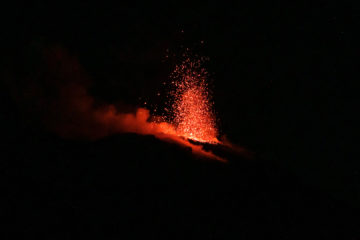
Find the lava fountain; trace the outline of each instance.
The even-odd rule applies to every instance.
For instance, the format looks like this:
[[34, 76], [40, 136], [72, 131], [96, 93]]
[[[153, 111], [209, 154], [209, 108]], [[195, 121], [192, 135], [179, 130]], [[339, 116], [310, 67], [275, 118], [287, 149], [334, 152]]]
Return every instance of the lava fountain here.
[[188, 58], [181, 63], [182, 64], [176, 66], [174, 71], [171, 76], [174, 89], [171, 93], [172, 97], [172, 107], [171, 105], [172, 122], [175, 126], [177, 135], [199, 142], [210, 143], [214, 144], [220, 142], [217, 138], [218, 133], [215, 115], [213, 111], [213, 103], [210, 96], [207, 81], [208, 73], [201, 65], [204, 60], [203, 58], [196, 61], [194, 61]]

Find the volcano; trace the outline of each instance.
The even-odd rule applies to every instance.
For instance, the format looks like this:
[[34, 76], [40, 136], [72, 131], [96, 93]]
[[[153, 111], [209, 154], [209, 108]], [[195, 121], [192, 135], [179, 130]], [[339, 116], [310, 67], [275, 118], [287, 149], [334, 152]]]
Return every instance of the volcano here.
[[[31, 111], [35, 112], [32, 106], [42, 106], [41, 111], [46, 120], [35, 124], [27, 122], [23, 112], [12, 112], [19, 107], [4, 95], [1, 102], [10, 114], [4, 114], [5, 140], [1, 164], [4, 199], [2, 214], [6, 216], [5, 234], [19, 238], [28, 237], [54, 239], [82, 238], [114, 239], [163, 239], [306, 239], [310, 236], [319, 239], [349, 239], [358, 233], [358, 226], [350, 218], [359, 215], [359, 211], [313, 186], [300, 181], [295, 174], [256, 151], [246, 150], [226, 141], [219, 141], [215, 115], [212, 110], [212, 103], [205, 80], [197, 71], [182, 71], [176, 88], [172, 109], [175, 116], [168, 122], [149, 122], [149, 110], [140, 107], [136, 112], [119, 112], [114, 105], [94, 104], [94, 99], [78, 81], [84, 79], [78, 66], [61, 51], [57, 50], [50, 69], [44, 73], [43, 79], [36, 79], [45, 86], [56, 83], [48, 95], [26, 95]], [[44, 128], [41, 123], [56, 128]], [[39, 84], [34, 88], [41, 89]]]
[[[173, 2], [157, 4], [153, 1], [138, 2], [72, 1], [70, 5], [59, 1], [36, 2], [26, 1], [4, 7], [1, 50], [0, 107], [1, 145], [0, 158], [1, 239], [99, 239], [103, 240], [132, 239], [197, 239], [217, 240], [282, 239], [334, 239], [349, 240], [360, 239], [360, 169], [356, 129], [358, 125], [356, 118], [358, 94], [350, 82], [358, 83], [358, 25], [360, 21], [358, 10], [349, 3], [344, 6], [327, 1], [298, 1], [268, 2], [243, 1]], [[196, 58], [181, 55], [188, 46], [196, 56], [208, 56], [207, 71]]]

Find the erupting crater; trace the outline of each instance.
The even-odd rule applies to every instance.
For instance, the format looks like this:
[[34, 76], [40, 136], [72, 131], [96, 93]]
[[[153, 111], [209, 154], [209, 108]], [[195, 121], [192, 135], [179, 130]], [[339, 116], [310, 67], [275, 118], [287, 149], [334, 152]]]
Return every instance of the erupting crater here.
[[171, 92], [172, 103], [170, 113], [169, 113], [171, 121], [175, 128], [176, 134], [185, 138], [200, 142], [215, 144], [220, 142], [217, 138], [218, 132], [215, 115], [213, 111], [213, 103], [210, 96], [207, 81], [208, 73], [201, 65], [203, 58], [193, 62], [190, 58], [186, 58], [181, 64], [176, 66], [171, 76], [172, 80], [173, 88]]

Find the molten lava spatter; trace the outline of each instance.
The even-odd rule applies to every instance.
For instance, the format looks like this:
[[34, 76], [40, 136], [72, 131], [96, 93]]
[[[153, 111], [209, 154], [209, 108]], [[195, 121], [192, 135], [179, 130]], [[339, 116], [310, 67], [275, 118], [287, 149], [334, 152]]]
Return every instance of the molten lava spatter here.
[[216, 119], [212, 109], [213, 105], [209, 94], [207, 82], [207, 73], [205, 69], [201, 67], [202, 59], [193, 62], [189, 57], [180, 65], [176, 66], [172, 76], [175, 89], [172, 93], [173, 101], [172, 108], [173, 122], [176, 127], [177, 134], [186, 138], [201, 142], [214, 143], [219, 143], [217, 136], [218, 133], [216, 125]]

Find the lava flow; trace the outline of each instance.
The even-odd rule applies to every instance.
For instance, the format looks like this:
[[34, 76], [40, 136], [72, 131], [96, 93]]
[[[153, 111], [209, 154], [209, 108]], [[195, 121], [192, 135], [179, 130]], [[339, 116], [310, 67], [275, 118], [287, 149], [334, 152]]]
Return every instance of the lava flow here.
[[209, 92], [207, 82], [207, 71], [201, 67], [202, 59], [193, 62], [190, 58], [188, 58], [176, 67], [172, 75], [171, 75], [175, 89], [171, 93], [173, 99], [171, 108], [172, 122], [174, 125], [176, 130], [176, 134], [185, 138], [200, 142], [216, 144], [220, 142], [217, 138], [218, 132], [216, 125], [216, 120]]

